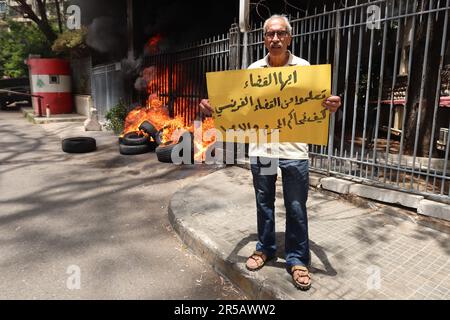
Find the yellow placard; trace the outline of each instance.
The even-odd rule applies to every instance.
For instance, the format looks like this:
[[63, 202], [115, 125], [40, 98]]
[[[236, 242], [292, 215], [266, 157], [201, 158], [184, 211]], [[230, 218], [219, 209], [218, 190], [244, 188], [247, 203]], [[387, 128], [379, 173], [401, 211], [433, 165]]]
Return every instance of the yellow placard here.
[[278, 130], [279, 142], [300, 142], [327, 146], [329, 111], [321, 105], [323, 100], [330, 95], [331, 73], [331, 65], [278, 67], [216, 72], [206, 73], [208, 94], [213, 113], [216, 128], [220, 133], [217, 140], [231, 141], [226, 134], [227, 130], [249, 131], [254, 130], [268, 132], [269, 137], [271, 130]]

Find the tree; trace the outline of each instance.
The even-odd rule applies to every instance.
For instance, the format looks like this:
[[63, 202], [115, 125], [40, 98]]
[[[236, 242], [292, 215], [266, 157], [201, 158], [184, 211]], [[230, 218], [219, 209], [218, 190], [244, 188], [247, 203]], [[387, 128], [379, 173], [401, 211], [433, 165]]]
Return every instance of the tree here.
[[[44, 34], [47, 39], [49, 43], [53, 43], [56, 39], [57, 35], [48, 19], [47, 12], [47, 5], [46, 0], [35, 0], [37, 7], [37, 12], [33, 11], [33, 8], [28, 4], [26, 0], [14, 0], [19, 6], [15, 7], [17, 11], [21, 13], [24, 17], [31, 20], [35, 22], [40, 31]], [[59, 1], [56, 1], [57, 9], [57, 13], [60, 14], [59, 9]], [[60, 17], [58, 17], [58, 21], [60, 21]], [[60, 32], [62, 32], [62, 28], [60, 28]]]
[[27, 76], [28, 72], [27, 66], [23, 61], [31, 54], [39, 54], [42, 56], [50, 56], [54, 55], [51, 50], [51, 45], [39, 29], [34, 25], [29, 25], [22, 23], [12, 21], [8, 21], [9, 32], [0, 32], [0, 58], [0, 79], [2, 76], [15, 77]]
[[86, 43], [87, 28], [83, 26], [83, 27], [77, 30], [67, 30], [60, 34], [53, 44], [52, 46], [52, 50], [57, 53], [62, 54], [69, 54], [74, 57], [80, 57], [88, 53], [88, 47]]

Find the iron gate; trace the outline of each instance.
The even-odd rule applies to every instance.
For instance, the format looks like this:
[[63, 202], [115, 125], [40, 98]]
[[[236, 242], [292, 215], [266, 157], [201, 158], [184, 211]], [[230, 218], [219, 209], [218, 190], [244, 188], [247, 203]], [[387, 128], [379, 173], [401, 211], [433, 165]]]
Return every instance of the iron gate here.
[[219, 35], [219, 36], [203, 40], [185, 47], [175, 52], [162, 53], [146, 57], [145, 62], [145, 68], [144, 72], [152, 75], [148, 84], [149, 92], [158, 94], [163, 103], [168, 106], [172, 116], [182, 116], [187, 124], [192, 122], [195, 118], [199, 117], [199, 110], [198, 106], [199, 102], [202, 98], [207, 97], [206, 82], [206, 72], [220, 71], [231, 69], [236, 69], [239, 67], [237, 57], [239, 50], [239, 35], [237, 27], [233, 26], [228, 34]]

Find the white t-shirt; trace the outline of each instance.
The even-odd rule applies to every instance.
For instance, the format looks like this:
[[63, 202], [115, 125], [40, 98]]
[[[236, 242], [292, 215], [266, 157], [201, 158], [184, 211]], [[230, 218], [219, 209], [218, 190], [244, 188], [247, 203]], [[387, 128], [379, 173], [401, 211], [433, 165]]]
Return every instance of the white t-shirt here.
[[[249, 143], [249, 156], [254, 157], [258, 156], [263, 157], [293, 159], [308, 159], [308, 144], [302, 143], [283, 142], [281, 143], [265, 143], [259, 144], [253, 143]], [[284, 66], [307, 66], [311, 64], [309, 62], [294, 55], [289, 50], [289, 58], [287, 64]], [[248, 69], [265, 68], [270, 67], [269, 62], [269, 55], [267, 54], [264, 58], [255, 62], [248, 67]]]

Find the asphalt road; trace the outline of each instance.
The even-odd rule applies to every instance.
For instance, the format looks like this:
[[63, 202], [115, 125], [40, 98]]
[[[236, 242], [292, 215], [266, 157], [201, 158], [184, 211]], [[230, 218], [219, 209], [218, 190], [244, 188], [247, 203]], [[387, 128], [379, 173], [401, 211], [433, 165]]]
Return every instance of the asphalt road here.
[[119, 155], [117, 137], [107, 132], [89, 133], [97, 138], [98, 151], [87, 154], [68, 154], [61, 151], [61, 137], [85, 135], [80, 123], [64, 123], [40, 125], [32, 125], [18, 112], [0, 112], [0, 299], [245, 299], [244, 294], [190, 252], [173, 231], [168, 221], [167, 206], [173, 193], [190, 182], [217, 169], [213, 167], [197, 166], [179, 166], [157, 162], [155, 153], [133, 156]]

